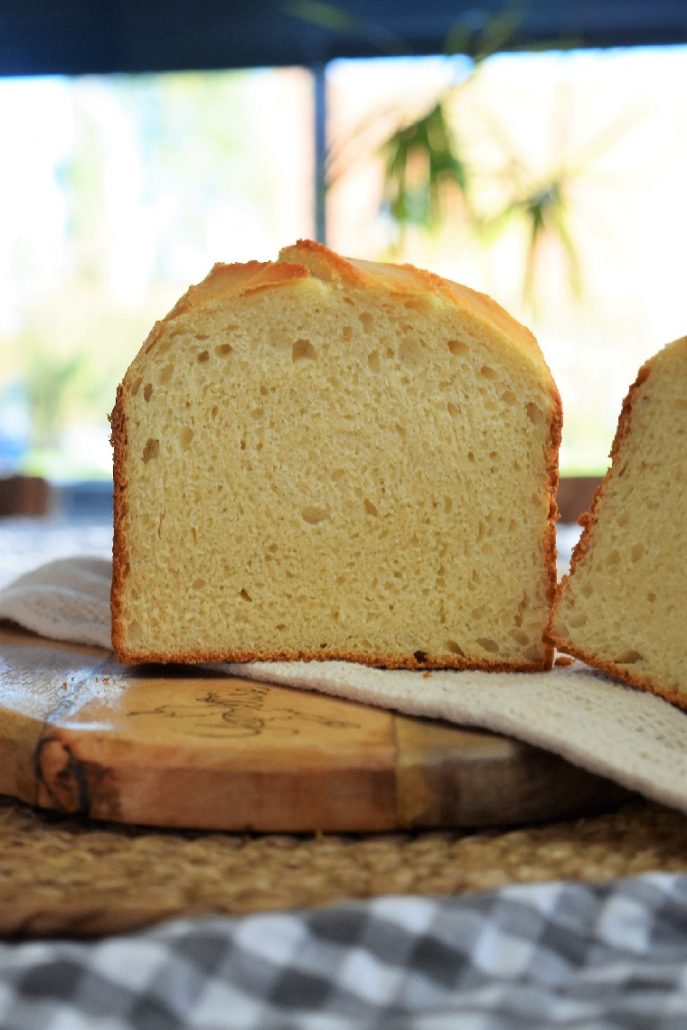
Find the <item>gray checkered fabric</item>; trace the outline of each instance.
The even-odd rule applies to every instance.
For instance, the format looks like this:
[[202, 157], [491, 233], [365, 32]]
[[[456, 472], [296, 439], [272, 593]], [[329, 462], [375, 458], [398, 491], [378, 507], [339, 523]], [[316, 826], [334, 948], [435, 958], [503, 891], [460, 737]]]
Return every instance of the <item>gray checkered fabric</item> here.
[[404, 1030], [496, 1030], [503, 1028], [642, 1028], [646, 1030], [684, 1030], [687, 1026], [687, 877], [656, 873], [593, 887], [565, 882], [512, 887], [460, 898], [385, 897], [312, 911], [253, 915], [238, 919], [217, 917], [169, 922], [141, 932], [92, 941], [19, 941], [0, 943], [0, 1027], [4, 1030], [114, 1030], [127, 1027], [149, 1030], [338, 1030], [345, 1027]]

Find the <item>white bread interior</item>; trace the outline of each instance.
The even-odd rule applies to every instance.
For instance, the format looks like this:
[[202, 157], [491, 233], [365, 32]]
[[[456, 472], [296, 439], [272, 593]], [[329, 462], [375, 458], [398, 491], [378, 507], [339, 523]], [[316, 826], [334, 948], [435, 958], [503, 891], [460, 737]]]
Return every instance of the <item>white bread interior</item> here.
[[122, 661], [197, 661], [341, 658], [394, 668], [467, 667], [537, 669], [550, 667], [553, 649], [545, 636], [555, 585], [555, 495], [561, 416], [559, 395], [533, 335], [487, 297], [417, 269], [344, 259], [316, 243], [303, 241], [283, 251], [278, 262], [218, 265], [152, 331], [120, 385], [112, 418], [115, 483], [115, 522], [112, 600], [113, 646]]
[[563, 580], [552, 621], [552, 637], [558, 647], [636, 686], [651, 690], [687, 708], [687, 336], [668, 345], [642, 367], [624, 402], [613, 447], [611, 466], [596, 495], [590, 514], [584, 518], [585, 529], [571, 561], [571, 575]]

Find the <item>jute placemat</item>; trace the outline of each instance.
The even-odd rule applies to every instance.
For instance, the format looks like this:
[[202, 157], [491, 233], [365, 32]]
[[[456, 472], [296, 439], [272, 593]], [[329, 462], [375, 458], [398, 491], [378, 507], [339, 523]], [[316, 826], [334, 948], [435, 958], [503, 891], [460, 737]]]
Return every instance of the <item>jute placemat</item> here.
[[454, 895], [511, 884], [567, 879], [595, 882], [657, 870], [687, 872], [687, 816], [649, 802], [634, 801], [612, 814], [502, 832], [425, 832], [355, 835], [286, 836], [162, 831], [83, 822], [38, 812], [19, 803], [0, 798], [0, 933], [7, 935], [101, 935], [134, 929], [169, 917], [210, 914], [241, 914], [331, 903], [386, 894]]

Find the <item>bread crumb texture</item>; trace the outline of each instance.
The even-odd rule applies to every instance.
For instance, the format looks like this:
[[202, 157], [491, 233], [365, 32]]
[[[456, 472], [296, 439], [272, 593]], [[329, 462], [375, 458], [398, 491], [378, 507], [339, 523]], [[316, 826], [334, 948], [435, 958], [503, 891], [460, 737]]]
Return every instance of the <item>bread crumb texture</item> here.
[[687, 708], [687, 336], [668, 345], [643, 366], [624, 403], [612, 452], [612, 464], [597, 494], [582, 537], [573, 556], [570, 576], [563, 581], [553, 621], [553, 636], [558, 646], [634, 685], [654, 691]]
[[121, 659], [171, 661], [344, 658], [386, 666], [536, 668], [549, 667], [553, 650], [544, 638], [555, 581], [554, 500], [561, 415], [557, 391], [534, 337], [487, 297], [413, 268], [349, 261], [308, 240], [285, 250], [278, 262], [218, 266], [155, 327], [125, 376], [112, 418], [115, 467], [115, 532], [113, 594], [113, 643]]

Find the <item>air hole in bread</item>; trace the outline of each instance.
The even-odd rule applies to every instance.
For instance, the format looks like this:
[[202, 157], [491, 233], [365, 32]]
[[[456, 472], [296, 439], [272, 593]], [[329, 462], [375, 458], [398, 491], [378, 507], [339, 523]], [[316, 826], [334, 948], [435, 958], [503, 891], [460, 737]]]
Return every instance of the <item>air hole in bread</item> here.
[[195, 334], [195, 339], [199, 341], [204, 341], [208, 339], [208, 335], [209, 334], [200, 332]]
[[502, 395], [502, 399], [505, 403], [513, 405], [517, 402], [517, 397], [515, 393], [510, 389], [506, 389]]
[[420, 650], [416, 650], [413, 655], [413, 656], [417, 662], [422, 663], [427, 660], [427, 652]]
[[444, 512], [448, 515], [452, 510], [453, 506], [453, 502], [451, 498], [446, 495], [443, 500], [443, 504]]
[[159, 454], [159, 440], [157, 439], [149, 438], [147, 441], [143, 451], [143, 462], [147, 463], [152, 460], [157, 458]]
[[620, 561], [620, 555], [619, 551], [614, 549], [608, 555], [607, 560], [607, 564], [611, 566], [617, 565]]
[[172, 363], [168, 363], [161, 371], [159, 377], [159, 382], [162, 384], [168, 382], [171, 378], [174, 370], [174, 366]]
[[193, 438], [193, 430], [187, 426], [181, 428], [179, 435], [179, 441], [183, 450], [187, 449], [190, 445]]
[[142, 383], [142, 377], [137, 377], [132, 384], [131, 391], [133, 396], [136, 396], [139, 390]]
[[452, 418], [458, 417], [460, 413], [460, 409], [457, 405], [450, 401], [447, 404], [447, 410], [449, 414]]
[[407, 431], [405, 427], [398, 423], [394, 423], [394, 427], [399, 436], [404, 440], [407, 438]]
[[144, 388], [143, 394], [145, 402], [149, 401], [152, 395], [153, 389], [153, 385], [148, 382]]
[[486, 637], [482, 637], [477, 639], [477, 643], [485, 650], [490, 653], [499, 653], [499, 644], [491, 638]]
[[316, 357], [316, 351], [310, 341], [304, 338], [300, 338], [293, 343], [292, 350], [292, 361], [295, 362], [302, 360], [314, 360]]
[[192, 588], [195, 590], [201, 590], [205, 588], [207, 584], [205, 580], [201, 578], [196, 578], [192, 583]]
[[302, 510], [301, 514], [304, 521], [309, 524], [316, 525], [330, 517], [330, 513], [328, 509], [314, 506], [308, 506]]
[[197, 362], [202, 363], [209, 361], [209, 353], [206, 349], [197, 353]]
[[490, 366], [485, 365], [480, 368], [480, 374], [485, 378], [491, 380], [498, 378], [497, 372]]
[[374, 323], [374, 317], [368, 312], [364, 311], [359, 314], [359, 320], [363, 328], [366, 332], [370, 332], [372, 330]]
[[218, 345], [215, 349], [215, 352], [218, 357], [226, 357], [233, 353], [234, 348], [228, 343]]
[[475, 461], [475, 456], [473, 452], [472, 451], [468, 451], [467, 456], [467, 460], [472, 463], [476, 462]]
[[248, 592], [245, 588], [244, 588], [239, 591], [239, 595], [241, 599], [247, 602], [251, 602], [252, 598]]
[[528, 643], [529, 639], [528, 635], [524, 631], [520, 629], [514, 629], [509, 632], [509, 636], [513, 639], [518, 643], [524, 646]]
[[346, 470], [338, 468], [340, 469], [333, 469], [331, 472], [331, 477], [333, 481], [337, 482], [343, 479], [346, 475]]
[[342, 328], [341, 337], [344, 342], [350, 342], [353, 337], [353, 328], [349, 325], [347, 325]]
[[375, 373], [379, 373], [380, 369], [380, 360], [379, 355], [377, 351], [373, 351], [368, 354], [367, 363], [370, 370]]
[[640, 542], [633, 544], [630, 552], [630, 556], [632, 563], [636, 562], [640, 560], [644, 553], [644, 545]]
[[535, 425], [542, 425], [545, 421], [545, 416], [541, 409], [535, 403], [531, 402], [526, 405], [526, 413], [529, 420]]
[[219, 411], [218, 405], [213, 405], [210, 413], [212, 418], [214, 418], [218, 415], [218, 411]]
[[422, 362], [424, 355], [422, 345], [417, 339], [406, 337], [401, 340], [398, 352], [400, 361], [412, 367], [415, 367]]
[[656, 600], [656, 594], [652, 591], [651, 591], [647, 593], [647, 600], [652, 603]]
[[446, 343], [451, 354], [458, 356], [466, 353], [469, 349], [468, 345], [463, 341], [456, 339], [449, 339]]
[[643, 656], [635, 650], [629, 649], [614, 659], [617, 664], [634, 664], [639, 661], [643, 661]]
[[378, 516], [379, 512], [377, 508], [369, 499], [365, 498], [364, 501], [364, 505], [366, 512], [370, 515], [374, 516]]
[[465, 658], [465, 653], [458, 643], [453, 640], [448, 640], [445, 645], [446, 649], [449, 653], [457, 654]]
[[282, 623], [278, 623], [280, 624], [276, 624], [276, 628], [278, 631], [282, 631], [286, 629], [286, 624]]

